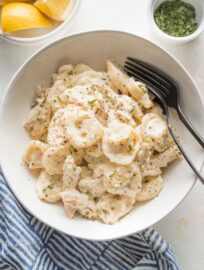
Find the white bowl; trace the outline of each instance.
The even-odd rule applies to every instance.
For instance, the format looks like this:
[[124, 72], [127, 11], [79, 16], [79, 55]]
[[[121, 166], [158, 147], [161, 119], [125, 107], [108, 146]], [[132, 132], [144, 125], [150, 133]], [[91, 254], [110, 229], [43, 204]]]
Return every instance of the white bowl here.
[[67, 19], [63, 22], [62, 23], [58, 22], [54, 22], [54, 26], [50, 27], [41, 28], [35, 29], [30, 29], [22, 31], [18, 31], [10, 34], [4, 33], [1, 34], [0, 37], [6, 40], [16, 44], [19, 45], [36, 45], [36, 46], [47, 43], [56, 39], [63, 35], [70, 26], [73, 19], [76, 14], [80, 4], [81, 0], [70, 0], [69, 9], [69, 11], [67, 11], [69, 15]]
[[[114, 31], [98, 31], [92, 32], [84, 33], [64, 38], [49, 45], [39, 51], [28, 60], [17, 72], [9, 84], [2, 106], [0, 116], [0, 160], [3, 172], [11, 189], [23, 206], [41, 221], [58, 230], [70, 235], [91, 240], [108, 240], [122, 237], [142, 230], [150, 226], [164, 217], [176, 207], [183, 199], [190, 190], [195, 182], [195, 177], [184, 160], [170, 165], [164, 173], [164, 188], [158, 197], [153, 200], [143, 204], [139, 204], [125, 217], [119, 222], [113, 225], [106, 225], [99, 222], [86, 220], [79, 217], [72, 219], [67, 218], [61, 204], [55, 205], [45, 203], [39, 200], [35, 192], [35, 179], [22, 164], [22, 155], [30, 139], [22, 125], [29, 111], [34, 99], [35, 85], [44, 83], [49, 85], [51, 75], [61, 64], [68, 63], [76, 64], [81, 62], [86, 63], [99, 70], [105, 69], [105, 60], [108, 58], [114, 58], [122, 66], [127, 56], [132, 56], [152, 64], [166, 72], [178, 82], [181, 90], [181, 98], [183, 107], [189, 118], [200, 132], [204, 134], [204, 116], [202, 103], [196, 87], [194, 83], [188, 74], [177, 60], [163, 49], [143, 38], [126, 33]], [[192, 159], [197, 167], [200, 168], [203, 160], [203, 153], [198, 145], [192, 140], [191, 136], [184, 132], [179, 121], [175, 120], [177, 127], [177, 131], [184, 144], [185, 148], [191, 153]]]
[[154, 16], [155, 11], [164, 0], [152, 0], [149, 2], [148, 13], [148, 17], [150, 21], [150, 25], [153, 32], [166, 43], [168, 43], [176, 45], [184, 44], [193, 40], [197, 38], [204, 30], [204, 1], [202, 0], [182, 0], [185, 2], [189, 3], [194, 7], [196, 11], [196, 15], [198, 26], [197, 30], [191, 34], [187, 36], [183, 37], [177, 37], [171, 36], [162, 31], [157, 25], [155, 21]]

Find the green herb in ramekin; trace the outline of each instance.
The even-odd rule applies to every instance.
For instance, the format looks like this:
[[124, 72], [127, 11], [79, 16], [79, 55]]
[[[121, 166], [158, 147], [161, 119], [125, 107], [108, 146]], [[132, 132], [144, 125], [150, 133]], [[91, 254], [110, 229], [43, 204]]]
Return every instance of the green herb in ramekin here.
[[187, 36], [191, 34], [196, 31], [198, 25], [196, 21], [196, 14], [195, 9], [191, 4], [184, 2], [180, 0], [167, 0], [169, 1], [164, 1], [156, 10], [154, 14], [154, 18], [157, 25], [162, 31], [172, 36], [181, 37]]

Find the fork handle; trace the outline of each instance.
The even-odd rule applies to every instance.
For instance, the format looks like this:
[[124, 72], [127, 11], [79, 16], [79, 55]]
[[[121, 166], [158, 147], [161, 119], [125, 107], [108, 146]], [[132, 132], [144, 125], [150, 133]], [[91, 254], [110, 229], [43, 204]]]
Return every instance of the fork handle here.
[[191, 133], [198, 142], [202, 147], [203, 149], [204, 147], [204, 138], [201, 137], [198, 133], [193, 127], [192, 125], [183, 112], [179, 104], [177, 108], [177, 112], [178, 114], [180, 119], [186, 127]]
[[204, 178], [200, 173], [195, 167], [188, 156], [183, 148], [180, 144], [178, 140], [175, 135], [174, 131], [173, 131], [172, 127], [169, 127], [169, 130], [174, 140], [183, 156], [187, 162], [198, 178], [199, 178], [203, 185], [204, 183]]
[[203, 184], [204, 184], [204, 178], [196, 168], [186, 153], [184, 149], [181, 145], [177, 138], [173, 129], [170, 122], [170, 117], [168, 107], [162, 97], [160, 100], [166, 113], [166, 118], [169, 130], [175, 142], [183, 156], [193, 171]]

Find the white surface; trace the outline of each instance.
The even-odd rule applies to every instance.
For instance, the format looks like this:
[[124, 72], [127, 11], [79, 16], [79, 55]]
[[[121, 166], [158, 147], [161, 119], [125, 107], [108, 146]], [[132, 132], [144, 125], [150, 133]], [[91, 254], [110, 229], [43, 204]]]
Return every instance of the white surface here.
[[[25, 166], [22, 166], [22, 154], [25, 150], [30, 139], [27, 132], [23, 129], [22, 124], [25, 120], [30, 110], [33, 100], [35, 85], [41, 84], [49, 85], [51, 74], [56, 71], [60, 64], [67, 63], [67, 61], [75, 65], [81, 62], [85, 63], [98, 70], [103, 70], [106, 59], [111, 58], [116, 59], [121, 66], [128, 55], [135, 56], [144, 61], [153, 63], [176, 80], [180, 87], [184, 110], [188, 113], [190, 119], [204, 134], [204, 126], [199, 126], [199, 122], [204, 122], [203, 108], [196, 87], [180, 65], [169, 54], [158, 47], [142, 38], [116, 31], [98, 31], [65, 38], [49, 46], [38, 53], [28, 61], [12, 80], [0, 114], [0, 125], [1, 129], [0, 138], [0, 162], [4, 174], [15, 195], [28, 210], [39, 219], [58, 230], [71, 235], [91, 240], [110, 240], [126, 236], [144, 229], [159, 221], [177, 206], [190, 190], [195, 182], [195, 178], [190, 168], [184, 160], [173, 164], [166, 169], [163, 175], [165, 183], [162, 191], [158, 197], [146, 203], [139, 205], [139, 202], [134, 209], [119, 222], [111, 226], [102, 223], [97, 221], [95, 222], [81, 218], [67, 219], [62, 206], [47, 204], [39, 200], [35, 192], [35, 177], [31, 175]], [[189, 145], [188, 141], [192, 140], [191, 136], [183, 129], [180, 121], [175, 118], [173, 122], [177, 128], [177, 134], [194, 161], [195, 166], [201, 168], [204, 156], [199, 145], [193, 141]], [[192, 98], [197, 105], [197, 109], [194, 105]], [[15, 180], [17, 174], [20, 181]], [[179, 183], [176, 179], [180, 179]]]
[[[204, 263], [204, 246], [203, 242], [204, 236], [204, 187], [198, 182], [188, 197], [183, 201], [181, 205], [166, 218], [155, 226], [158, 231], [172, 244], [182, 265], [184, 270], [202, 270]], [[91, 0], [83, 1], [73, 26], [69, 29], [69, 33], [73, 33], [83, 31], [99, 29], [110, 29], [123, 30], [142, 35], [151, 39], [156, 42], [161, 43], [152, 33], [146, 15], [148, 0], [128, 0], [124, 1], [112, 0], [101, 0], [99, 1]], [[204, 99], [204, 52], [203, 48], [204, 44], [204, 34], [200, 38], [188, 44], [177, 47], [166, 45], [164, 46], [179, 59], [193, 77], [199, 87], [201, 93]], [[16, 46], [0, 40], [0, 90], [2, 94], [10, 78], [22, 62], [37, 49], [30, 47], [25, 48]]]

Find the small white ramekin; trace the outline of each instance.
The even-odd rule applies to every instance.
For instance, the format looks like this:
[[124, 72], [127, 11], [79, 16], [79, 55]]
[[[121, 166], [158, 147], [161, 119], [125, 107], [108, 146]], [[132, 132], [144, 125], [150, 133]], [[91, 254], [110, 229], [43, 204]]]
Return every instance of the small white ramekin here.
[[177, 45], [186, 43], [191, 41], [197, 38], [204, 30], [204, 0], [182, 0], [185, 2], [189, 3], [195, 8], [198, 25], [198, 27], [196, 31], [189, 35], [184, 37], [177, 37], [171, 36], [162, 31], [157, 25], [155, 21], [154, 16], [155, 11], [161, 3], [165, 1], [166, 0], [152, 0], [149, 2], [148, 13], [148, 18], [149, 18], [152, 31], [161, 39], [166, 43], [169, 43]]
[[[63, 35], [69, 26], [70, 26], [73, 19], [76, 14], [80, 4], [81, 0], [70, 0], [71, 10], [68, 18], [67, 19], [52, 30], [50, 31], [48, 27], [46, 33], [38, 36], [30, 37], [21, 37], [9, 35], [5, 33], [1, 33], [0, 36], [1, 38], [18, 45], [25, 45], [38, 46], [42, 44], [48, 43], [58, 38]], [[28, 31], [30, 30], [25, 30]]]

